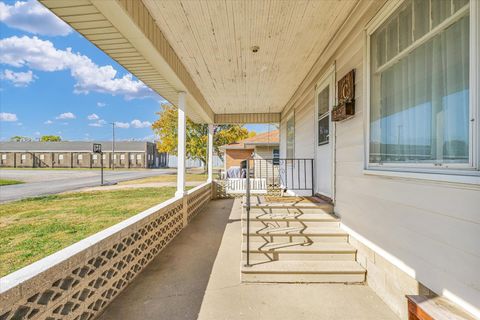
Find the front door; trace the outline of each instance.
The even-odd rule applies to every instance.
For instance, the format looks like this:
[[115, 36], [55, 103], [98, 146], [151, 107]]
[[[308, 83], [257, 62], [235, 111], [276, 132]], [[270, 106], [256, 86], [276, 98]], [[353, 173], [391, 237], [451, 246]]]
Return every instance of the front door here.
[[333, 198], [333, 139], [334, 137], [330, 114], [334, 103], [335, 90], [334, 85], [334, 74], [333, 70], [318, 84], [316, 91], [316, 97], [315, 101], [316, 105], [316, 112], [315, 116], [316, 122], [316, 151], [315, 158], [316, 164], [315, 169], [316, 173], [315, 186], [315, 192], [330, 198]]

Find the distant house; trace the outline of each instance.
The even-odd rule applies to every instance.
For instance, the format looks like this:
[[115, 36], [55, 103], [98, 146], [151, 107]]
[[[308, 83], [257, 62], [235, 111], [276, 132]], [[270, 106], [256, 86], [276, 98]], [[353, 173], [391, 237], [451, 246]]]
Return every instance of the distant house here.
[[279, 130], [269, 131], [240, 141], [239, 142], [226, 145], [220, 147], [220, 150], [224, 152], [224, 170], [226, 171], [233, 167], [240, 167], [242, 161], [249, 158], [260, 159], [272, 159], [279, 158]]

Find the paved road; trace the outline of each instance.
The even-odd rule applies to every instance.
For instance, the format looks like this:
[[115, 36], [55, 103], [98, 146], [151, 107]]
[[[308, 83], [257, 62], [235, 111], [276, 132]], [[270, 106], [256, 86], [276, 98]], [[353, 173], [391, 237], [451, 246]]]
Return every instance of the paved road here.
[[[4, 202], [22, 199], [29, 197], [58, 193], [82, 188], [96, 186], [100, 185], [100, 170], [42, 170], [26, 169], [24, 170], [0, 170], [0, 177], [4, 179], [11, 179], [24, 181], [27, 183], [0, 187], [0, 202]], [[130, 169], [130, 170], [104, 171], [104, 180], [107, 182], [117, 182], [167, 174], [173, 174], [177, 171], [174, 169], [151, 169], [139, 170]]]

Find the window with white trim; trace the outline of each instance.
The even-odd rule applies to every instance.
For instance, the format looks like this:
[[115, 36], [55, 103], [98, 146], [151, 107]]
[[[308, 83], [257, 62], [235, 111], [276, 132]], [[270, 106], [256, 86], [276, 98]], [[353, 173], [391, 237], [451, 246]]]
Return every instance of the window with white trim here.
[[317, 94], [317, 105], [318, 115], [317, 113], [318, 130], [317, 134], [318, 134], [317, 140], [318, 146], [327, 144], [329, 143], [330, 115], [329, 108], [330, 102], [329, 104], [330, 96], [330, 87], [326, 86], [322, 91]]
[[436, 0], [406, 0], [369, 35], [370, 112], [369, 117], [369, 167], [389, 165], [400, 167], [471, 168], [475, 166], [473, 159], [474, 140], [472, 127], [474, 123], [471, 118], [475, 107], [470, 101], [470, 77], [471, 67], [470, 47], [471, 45], [469, 0], [440, 1]]
[[287, 120], [286, 127], [286, 158], [289, 159], [293, 159], [294, 157], [294, 152], [295, 132], [295, 126], [294, 115], [293, 115]]

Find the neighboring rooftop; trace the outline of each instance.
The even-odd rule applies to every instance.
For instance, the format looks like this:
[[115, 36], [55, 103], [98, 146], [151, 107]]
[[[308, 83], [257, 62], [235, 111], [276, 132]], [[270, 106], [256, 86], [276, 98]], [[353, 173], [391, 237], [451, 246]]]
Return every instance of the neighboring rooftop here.
[[[79, 152], [91, 152], [94, 143], [98, 143], [102, 145], [102, 151], [107, 152], [111, 152], [112, 148], [112, 141], [71, 141], [49, 142], [40, 142], [36, 141], [34, 142], [0, 142], [0, 151], [7, 152], [23, 151], [38, 152], [52, 151]], [[148, 144], [153, 144], [152, 142], [138, 141], [115, 141], [115, 151], [121, 152], [124, 151], [136, 151], [145, 152]]]
[[242, 149], [250, 147], [261, 146], [279, 146], [279, 129], [267, 132], [255, 135], [255, 136], [247, 138], [238, 142], [226, 145], [219, 147], [222, 149]]

